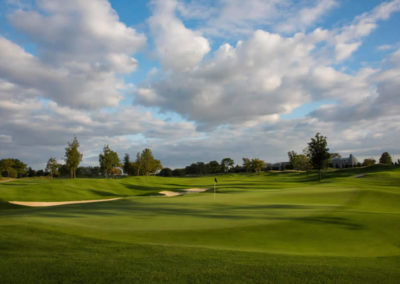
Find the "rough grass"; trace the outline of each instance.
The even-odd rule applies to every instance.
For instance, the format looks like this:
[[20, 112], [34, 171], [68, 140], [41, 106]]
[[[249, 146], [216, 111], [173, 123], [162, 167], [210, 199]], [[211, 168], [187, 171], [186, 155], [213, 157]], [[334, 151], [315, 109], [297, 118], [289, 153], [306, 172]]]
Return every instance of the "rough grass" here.
[[[325, 179], [319, 183], [315, 174], [293, 172], [218, 176], [219, 185], [216, 196], [211, 192], [167, 198], [155, 195], [162, 190], [177, 190], [193, 187], [212, 187], [214, 177], [183, 178], [137, 177], [114, 180], [97, 179], [55, 180], [24, 179], [0, 184], [0, 274], [3, 282], [174, 282], [207, 283], [212, 282], [241, 283], [245, 282], [314, 283], [396, 283], [400, 277], [400, 169], [374, 167], [363, 169], [352, 169], [325, 173]], [[53, 201], [99, 199], [122, 196], [121, 200], [103, 203], [81, 204], [42, 208], [29, 208], [8, 204], [7, 200], [34, 201]]]

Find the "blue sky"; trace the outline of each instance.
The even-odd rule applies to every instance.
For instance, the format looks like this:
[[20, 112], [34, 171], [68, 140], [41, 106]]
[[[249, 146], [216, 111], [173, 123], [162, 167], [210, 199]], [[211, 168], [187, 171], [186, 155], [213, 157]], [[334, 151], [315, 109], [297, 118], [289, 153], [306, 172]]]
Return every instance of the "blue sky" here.
[[388, 151], [397, 157], [400, 153], [398, 142], [400, 127], [399, 99], [400, 65], [400, 1], [299, 0], [251, 0], [247, 1], [169, 0], [140, 1], [116, 0], [65, 1], [57, 0], [2, 0], [0, 7], [0, 157], [20, 158], [35, 168], [41, 168], [52, 155], [62, 162], [65, 144], [77, 134], [84, 156], [84, 165], [96, 163], [99, 152], [106, 143], [121, 155], [128, 153], [132, 155], [149, 146], [165, 166], [178, 167], [197, 161], [219, 160], [228, 156], [240, 164], [242, 157], [259, 157], [268, 162], [284, 161], [289, 150], [302, 151], [309, 139], [318, 131], [327, 136], [331, 150], [346, 155], [353, 153], [361, 159]]

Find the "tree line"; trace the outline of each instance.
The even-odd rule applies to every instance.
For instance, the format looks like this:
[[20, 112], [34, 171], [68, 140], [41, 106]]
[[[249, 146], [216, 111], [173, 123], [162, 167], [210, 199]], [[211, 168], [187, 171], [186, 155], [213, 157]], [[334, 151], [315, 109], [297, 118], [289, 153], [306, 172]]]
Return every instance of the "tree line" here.
[[[329, 149], [327, 146], [327, 140], [326, 136], [323, 136], [318, 133], [311, 140], [307, 145], [307, 147], [303, 150], [303, 154], [298, 154], [294, 151], [287, 152], [291, 166], [295, 169], [300, 170], [307, 171], [311, 169], [315, 169], [318, 170], [319, 176], [319, 180], [321, 180], [322, 171], [328, 167], [331, 160], [336, 156], [341, 156], [337, 154], [333, 154], [329, 153]], [[391, 165], [393, 164], [391, 156], [388, 152], [383, 152], [379, 160], [379, 163], [385, 165]], [[375, 159], [369, 158], [364, 160], [363, 164], [359, 163], [355, 166], [371, 166], [376, 163]], [[398, 160], [398, 164], [400, 164], [400, 160]]]
[[154, 158], [151, 150], [147, 148], [141, 152], [136, 154], [136, 160], [131, 162], [128, 153], [124, 158], [124, 163], [121, 163], [120, 159], [117, 153], [110, 148], [109, 145], [105, 145], [102, 152], [99, 155], [99, 166], [92, 167], [92, 166], [85, 167], [79, 166], [84, 155], [79, 151], [80, 144], [76, 136], [71, 142], [67, 142], [67, 146], [65, 149], [64, 164], [59, 163], [55, 157], [50, 157], [47, 162], [45, 170], [40, 170], [36, 171], [29, 167], [24, 163], [17, 159], [4, 159], [0, 160], [0, 170], [1, 176], [16, 178], [19, 177], [33, 177], [38, 176], [61, 177], [59, 176], [74, 178], [78, 176], [87, 177], [98, 177], [102, 175], [106, 177], [114, 177], [124, 173], [127, 175], [152, 175], [162, 169], [161, 161]]
[[[88, 177], [98, 177], [102, 175], [106, 177], [114, 177], [122, 174], [132, 176], [154, 175], [156, 174], [167, 177], [172, 176], [200, 175], [229, 173], [252, 172], [259, 173], [262, 171], [274, 169], [274, 166], [258, 158], [242, 158], [242, 165], [235, 164], [234, 160], [228, 157], [224, 158], [219, 162], [214, 160], [207, 163], [201, 162], [193, 163], [183, 168], [172, 169], [168, 168], [163, 168], [160, 160], [155, 159], [151, 150], [147, 148], [142, 151], [137, 153], [134, 160], [132, 161], [129, 154], [125, 154], [122, 163], [117, 153], [110, 148], [109, 145], [105, 145], [102, 152], [99, 155], [99, 166], [80, 167], [83, 155], [79, 150], [79, 143], [77, 137], [74, 137], [72, 141], [67, 143], [64, 157], [65, 164], [59, 164], [55, 157], [50, 157], [47, 163], [45, 170], [34, 170], [18, 159], [9, 158], [0, 160], [0, 172], [1, 176], [14, 178], [23, 177], [46, 176], [54, 177], [63, 176], [68, 176], [75, 179], [77, 176]], [[288, 151], [289, 162], [275, 169], [281, 170], [288, 169], [292, 169], [304, 171], [317, 170], [321, 179], [321, 172], [329, 166], [332, 159], [339, 154], [329, 153], [329, 149], [327, 146], [327, 138], [317, 133], [307, 145], [302, 154], [299, 154], [294, 151]], [[379, 160], [379, 164], [389, 165], [393, 164], [392, 158], [388, 152], [383, 152]], [[356, 166], [371, 166], [376, 164], [376, 159], [368, 158]], [[396, 163], [400, 166], [400, 158]]]

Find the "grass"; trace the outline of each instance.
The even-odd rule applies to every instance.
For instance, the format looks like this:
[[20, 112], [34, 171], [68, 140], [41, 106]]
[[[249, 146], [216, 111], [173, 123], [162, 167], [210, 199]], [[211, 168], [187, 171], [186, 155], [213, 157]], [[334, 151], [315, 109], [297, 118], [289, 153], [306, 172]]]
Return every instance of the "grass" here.
[[[215, 198], [212, 192], [167, 198], [156, 195], [160, 190], [179, 190], [192, 187], [212, 187], [214, 176], [184, 178], [134, 177], [114, 180], [96, 179], [22, 179], [0, 184], [0, 274], [4, 283], [51, 282], [86, 282], [107, 283], [111, 282], [240, 283], [246, 282], [323, 283], [396, 283], [400, 277], [400, 168], [370, 167], [327, 172], [323, 181], [319, 183], [315, 174], [296, 173], [235, 174], [218, 176], [218, 192]], [[55, 201], [96, 199], [122, 197], [118, 201], [42, 208], [30, 208], [8, 204], [8, 200], [31, 201]]]

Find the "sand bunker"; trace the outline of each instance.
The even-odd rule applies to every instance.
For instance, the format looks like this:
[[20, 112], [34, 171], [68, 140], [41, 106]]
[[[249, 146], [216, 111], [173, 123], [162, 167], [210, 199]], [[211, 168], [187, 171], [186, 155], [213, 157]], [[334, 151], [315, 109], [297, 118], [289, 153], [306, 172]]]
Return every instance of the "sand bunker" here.
[[210, 189], [208, 188], [191, 188], [187, 189], [183, 189], [182, 192], [166, 191], [162, 191], [158, 193], [162, 194], [166, 197], [170, 197], [182, 195], [192, 193], [197, 193], [204, 192]]
[[160, 191], [162, 192], [158, 192], [161, 194], [165, 196], [165, 197], [169, 197], [178, 196], [184, 194], [183, 192], [179, 192], [167, 191]]
[[13, 181], [16, 179], [0, 179], [0, 183], [4, 183]]
[[356, 176], [354, 177], [356, 178], [361, 178], [367, 176], [364, 174], [360, 174]]
[[90, 200], [72, 201], [52, 202], [36, 202], [26, 201], [28, 202], [22, 201], [9, 201], [9, 203], [17, 205], [21, 205], [31, 207], [42, 207], [55, 206], [73, 204], [96, 203], [94, 202], [104, 202], [116, 200], [120, 199], [122, 198], [113, 198], [109, 199]]

